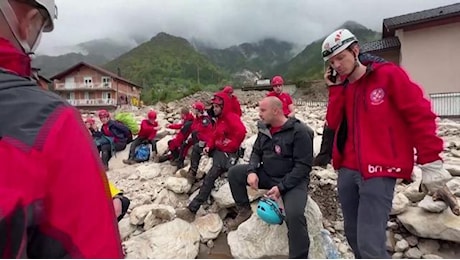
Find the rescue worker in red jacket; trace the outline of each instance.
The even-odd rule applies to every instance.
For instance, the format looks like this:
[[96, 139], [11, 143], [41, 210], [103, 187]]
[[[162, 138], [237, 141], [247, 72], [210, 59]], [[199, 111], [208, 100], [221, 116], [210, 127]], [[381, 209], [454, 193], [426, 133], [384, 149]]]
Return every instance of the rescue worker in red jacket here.
[[[334, 32], [325, 39], [322, 45], [322, 57], [332, 67], [325, 72], [325, 78], [329, 91], [329, 99], [326, 118], [328, 127], [336, 132], [333, 150], [333, 167], [338, 170], [338, 192], [344, 218], [346, 236], [356, 258], [390, 258], [386, 250], [386, 229], [388, 217], [391, 210], [395, 184], [398, 178], [410, 180], [414, 164], [414, 147], [417, 151], [417, 162], [422, 170], [422, 183], [432, 192], [441, 187], [452, 177], [444, 168], [440, 155], [443, 150], [443, 141], [436, 133], [436, 116], [431, 110], [430, 102], [424, 98], [422, 89], [412, 81], [401, 68], [391, 63], [371, 63], [365, 67], [358, 59], [359, 47], [357, 38], [348, 30], [341, 29]], [[338, 72], [338, 76], [334, 81], [331, 77], [332, 69]]]
[[179, 209], [175, 212], [178, 217], [190, 222], [194, 219], [196, 213], [200, 207], [208, 198], [214, 186], [214, 182], [220, 175], [228, 170], [231, 166], [235, 165], [238, 159], [238, 150], [246, 135], [246, 129], [239, 116], [231, 111], [231, 102], [228, 96], [222, 92], [217, 92], [212, 100], [214, 113], [217, 118], [213, 134], [204, 148], [202, 152], [212, 157], [213, 163], [211, 168], [204, 178], [202, 186], [200, 188], [199, 193], [190, 203], [186, 208]]
[[27, 1], [3, 0], [0, 3], [0, 98], [1, 102], [0, 117], [0, 163], [0, 225], [2, 232], [0, 256], [6, 258], [124, 258], [117, 223], [106, 175], [94, 145], [78, 111], [54, 93], [41, 89], [31, 78], [31, 62], [29, 54], [33, 53], [38, 44], [41, 33], [53, 31], [56, 13], [55, 0], [31, 0]]
[[234, 95], [234, 91], [232, 86], [226, 86], [223, 88], [223, 92], [229, 96], [232, 108], [231, 111], [232, 111], [236, 114], [241, 117], [242, 115], [241, 105], [237, 97], [237, 96]]
[[283, 92], [284, 81], [282, 77], [278, 75], [279, 76], [274, 76], [271, 81], [271, 85], [273, 89], [273, 90], [268, 93], [267, 92], [267, 97], [269, 96], [273, 96], [277, 97], [282, 101], [283, 105], [283, 111], [286, 117], [293, 117], [295, 114], [295, 107], [293, 103], [292, 97], [288, 94], [290, 93]]
[[126, 126], [121, 123], [111, 119], [110, 114], [107, 110], [100, 110], [98, 113], [99, 118], [102, 123], [101, 131], [100, 132], [103, 136], [105, 141], [101, 143], [98, 147], [101, 153], [101, 158], [106, 170], [108, 170], [108, 163], [114, 153], [124, 150], [132, 137], [129, 130]]
[[191, 156], [190, 161], [191, 161], [191, 165], [188, 172], [181, 172], [181, 175], [188, 178], [193, 184], [197, 172], [203, 149], [206, 145], [211, 139], [214, 131], [212, 118], [207, 114], [205, 106], [202, 102], [198, 101], [193, 104], [192, 107], [194, 112], [195, 118], [191, 127], [191, 137], [189, 138], [182, 154], [184, 159], [188, 153], [189, 147], [193, 147]]
[[124, 163], [129, 165], [137, 163], [135, 159], [135, 154], [136, 148], [140, 145], [144, 143], [150, 143], [152, 146], [152, 158], [155, 158], [157, 151], [156, 146], [156, 142], [155, 138], [157, 134], [157, 132], [160, 128], [156, 120], [158, 114], [154, 110], [150, 110], [147, 115], [147, 119], [142, 120], [139, 132], [137, 136], [131, 144], [128, 159], [123, 160], [123, 164]]
[[180, 155], [185, 145], [187, 139], [191, 132], [191, 127], [194, 120], [194, 117], [187, 107], [183, 107], [181, 110], [181, 122], [174, 124], [167, 124], [166, 127], [170, 129], [180, 130], [175, 136], [175, 137], [168, 142], [168, 149], [165, 154], [161, 155], [158, 160], [159, 162], [163, 162], [170, 159], [172, 165], [178, 166], [178, 168], [182, 168], [184, 166], [182, 160], [182, 165], [179, 159]]

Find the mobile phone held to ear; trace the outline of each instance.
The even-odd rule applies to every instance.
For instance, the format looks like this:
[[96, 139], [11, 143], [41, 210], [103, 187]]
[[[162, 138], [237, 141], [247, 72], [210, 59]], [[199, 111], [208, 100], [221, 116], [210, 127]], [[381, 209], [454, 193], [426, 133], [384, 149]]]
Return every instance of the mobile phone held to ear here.
[[331, 67], [333, 66], [329, 66], [328, 68], [331, 72], [331, 73], [328, 77], [328, 78], [331, 82], [336, 83], [337, 77], [337, 72]]

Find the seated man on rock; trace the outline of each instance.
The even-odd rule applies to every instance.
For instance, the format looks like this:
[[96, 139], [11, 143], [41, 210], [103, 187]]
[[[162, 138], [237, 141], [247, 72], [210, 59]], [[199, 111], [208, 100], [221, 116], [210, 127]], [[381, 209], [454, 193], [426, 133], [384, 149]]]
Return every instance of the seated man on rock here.
[[202, 102], [198, 101], [193, 104], [192, 107], [194, 114], [195, 118], [192, 124], [191, 129], [191, 137], [187, 141], [182, 152], [181, 153], [179, 161], [183, 162], [190, 148], [192, 147], [191, 161], [191, 165], [188, 172], [183, 169], [180, 173], [181, 175], [189, 179], [192, 184], [195, 180], [196, 176], [203, 149], [206, 145], [211, 140], [214, 133], [214, 128], [212, 118], [208, 115], [206, 111], [205, 106]]
[[246, 135], [246, 129], [239, 116], [231, 111], [230, 99], [225, 93], [217, 92], [212, 100], [214, 113], [217, 118], [213, 134], [209, 141], [203, 149], [203, 153], [207, 154], [212, 157], [213, 162], [211, 168], [204, 178], [202, 186], [200, 188], [199, 193], [186, 208], [178, 209], [176, 213], [178, 217], [190, 222], [194, 220], [196, 213], [200, 207], [208, 198], [211, 192], [214, 187], [214, 183], [217, 178], [231, 167], [235, 165], [238, 159], [238, 150]]
[[156, 141], [155, 139], [157, 132], [160, 128], [156, 120], [158, 114], [154, 110], [150, 110], [147, 115], [147, 119], [144, 119], [141, 123], [140, 129], [138, 135], [131, 144], [128, 159], [123, 160], [123, 163], [130, 165], [138, 162], [135, 159], [135, 153], [138, 146], [144, 143], [150, 143], [152, 146], [152, 157], [155, 158], [157, 153], [156, 146]]
[[168, 149], [165, 154], [161, 155], [158, 159], [159, 162], [164, 162], [168, 160], [171, 161], [171, 164], [176, 165], [179, 169], [184, 167], [184, 162], [179, 161], [180, 155], [184, 147], [186, 139], [187, 139], [191, 132], [191, 127], [194, 120], [194, 117], [187, 107], [183, 107], [181, 110], [181, 116], [182, 122], [175, 124], [167, 124], [166, 127], [170, 129], [180, 130], [175, 136], [175, 137], [168, 142]]
[[249, 164], [237, 165], [230, 169], [228, 177], [232, 195], [237, 207], [237, 217], [227, 222], [227, 226], [230, 230], [234, 230], [243, 222], [250, 218], [252, 213], [246, 187], [248, 185], [254, 189], [262, 188], [269, 190], [266, 195], [276, 201], [282, 196], [286, 216], [285, 220], [288, 228], [289, 258], [308, 258], [309, 239], [306, 219], [304, 215], [307, 201], [307, 192], [309, 181], [309, 174], [311, 170], [313, 157], [313, 131], [300, 121], [293, 117], [288, 118], [284, 115], [282, 102], [276, 97], [266, 97], [259, 103], [259, 115], [262, 121], [258, 123], [259, 132], [252, 151]]

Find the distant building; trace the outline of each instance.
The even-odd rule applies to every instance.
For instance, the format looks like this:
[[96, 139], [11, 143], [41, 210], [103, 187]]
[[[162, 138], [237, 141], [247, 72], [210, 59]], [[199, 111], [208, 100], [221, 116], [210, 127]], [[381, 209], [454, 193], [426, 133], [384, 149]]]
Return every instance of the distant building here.
[[140, 102], [140, 95], [142, 87], [116, 74], [96, 66], [82, 62], [52, 77], [54, 87], [54, 91], [66, 99], [72, 105], [80, 109], [99, 109], [103, 108], [110, 109], [118, 106], [127, 104], [131, 105], [138, 106]]
[[459, 75], [460, 71], [458, 63], [460, 56], [458, 49], [460, 41], [460, 3], [454, 4], [389, 18], [383, 19], [382, 39], [377, 41], [362, 44], [361, 48], [363, 52], [367, 52], [377, 55], [402, 66], [410, 75], [413, 80], [421, 85], [433, 101], [433, 108], [438, 115], [455, 116], [460, 116], [460, 84]]
[[37, 81], [37, 83], [42, 89], [49, 90], [49, 86], [51, 85], [52, 81], [49, 79], [39, 74], [40, 70], [39, 68], [32, 68], [32, 73]]

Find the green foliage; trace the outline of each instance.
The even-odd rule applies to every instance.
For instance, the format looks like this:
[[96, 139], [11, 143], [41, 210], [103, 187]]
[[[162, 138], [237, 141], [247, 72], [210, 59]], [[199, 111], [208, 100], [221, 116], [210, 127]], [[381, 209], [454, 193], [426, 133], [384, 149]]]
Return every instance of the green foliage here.
[[229, 76], [218, 67], [212, 63], [204, 56], [196, 51], [185, 39], [172, 36], [164, 33], [160, 33], [149, 41], [126, 53], [105, 65], [107, 69], [116, 72], [119, 66], [122, 76], [135, 82], [144, 87], [143, 100], [147, 103], [154, 103], [158, 101], [168, 101], [192, 94], [208, 85], [218, 85]]
[[[321, 45], [326, 36], [310, 44], [300, 53], [290, 61], [277, 67], [271, 74], [282, 74], [286, 78], [292, 80], [310, 80], [321, 79], [324, 72], [324, 63], [321, 54]], [[346, 28], [356, 35], [361, 44], [362, 43], [376, 40], [380, 38], [380, 34], [354, 22], [348, 21], [339, 28]]]

